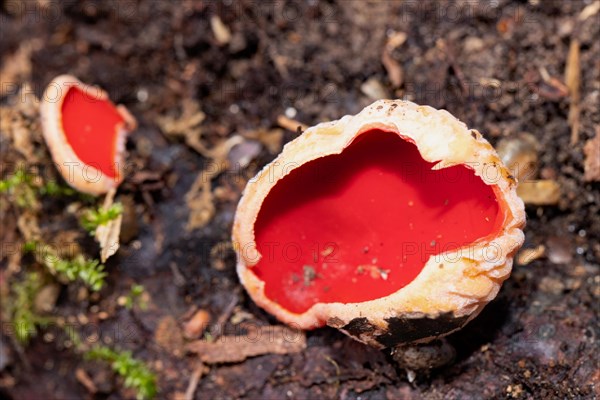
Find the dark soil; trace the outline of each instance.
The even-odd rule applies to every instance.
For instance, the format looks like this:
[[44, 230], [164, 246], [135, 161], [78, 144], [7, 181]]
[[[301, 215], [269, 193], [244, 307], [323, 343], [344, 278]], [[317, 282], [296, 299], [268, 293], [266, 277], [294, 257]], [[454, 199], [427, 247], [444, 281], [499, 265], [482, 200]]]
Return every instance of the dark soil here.
[[[545, 255], [526, 265], [517, 265], [496, 299], [469, 326], [449, 337], [459, 353], [454, 363], [408, 382], [405, 372], [396, 367], [388, 353], [365, 347], [331, 328], [307, 332], [308, 348], [300, 354], [259, 356], [237, 363], [213, 366], [200, 380], [194, 398], [340, 398], [344, 399], [595, 398], [600, 395], [599, 343], [600, 257], [600, 185], [584, 181], [584, 146], [600, 123], [600, 40], [599, 13], [580, 21], [579, 14], [592, 1], [485, 1], [480, 3], [433, 1], [330, 1], [274, 2], [240, 1], [33, 1], [2, 1], [0, 16], [0, 54], [5, 65], [24, 43], [31, 43], [31, 69], [12, 79], [19, 84], [29, 82], [38, 97], [54, 75], [69, 73], [106, 89], [116, 103], [125, 104], [141, 124], [127, 144], [133, 167], [118, 193], [129, 200], [127, 234], [119, 253], [107, 261], [108, 283], [98, 296], [80, 297], [78, 284], [62, 287], [54, 314], [83, 328], [81, 321], [93, 321], [103, 343], [130, 350], [152, 368], [159, 376], [160, 398], [175, 399], [186, 391], [198, 359], [170, 348], [163, 327], [166, 316], [174, 317], [179, 327], [198, 307], [210, 312], [214, 324], [234, 301], [233, 315], [257, 324], [278, 323], [250, 300], [237, 281], [234, 256], [227, 245], [237, 201], [246, 180], [277, 155], [263, 146], [252, 162], [241, 170], [222, 173], [213, 180], [215, 215], [205, 226], [187, 231], [189, 209], [185, 197], [198, 173], [212, 161], [184, 143], [161, 132], [159, 117], [180, 115], [182, 103], [195, 99], [206, 117], [200, 126], [203, 144], [212, 149], [234, 134], [248, 135], [277, 128], [277, 117], [283, 114], [308, 125], [356, 113], [374, 100], [362, 93], [361, 84], [374, 77], [391, 96], [446, 109], [494, 143], [527, 131], [539, 140], [539, 175], [559, 182], [563, 195], [556, 206], [527, 206], [526, 248], [545, 245]], [[132, 396], [108, 370], [74, 353], [59, 330], [50, 328], [21, 350], [3, 329], [1, 349], [7, 361], [0, 372], [0, 397], [12, 399], [128, 398]], [[571, 129], [567, 120], [571, 98], [543, 79], [543, 72], [563, 83], [570, 43], [578, 38], [581, 51], [581, 126], [578, 142], [571, 146]], [[44, 201], [45, 215], [39, 224], [47, 234], [63, 228], [78, 229], [62, 198]], [[403, 70], [402, 84], [394, 89], [381, 59], [386, 40], [394, 32], [406, 32], [407, 40], [390, 54]], [[116, 307], [117, 298], [127, 294], [132, 283], [142, 284], [150, 297], [148, 310]], [[217, 14], [233, 35], [227, 44], [218, 44], [209, 21]], [[95, 380], [99, 392], [93, 396], [74, 376], [80, 366]], [[14, 218], [3, 215], [3, 246], [17, 239]], [[2, 91], [4, 105], [14, 104], [18, 85]], [[241, 328], [226, 316], [225, 332], [236, 333]], [[94, 255], [98, 247], [90, 240], [83, 240], [85, 251]], [[293, 139], [297, 132], [285, 131], [283, 142]], [[9, 263], [3, 253], [2, 269]]]

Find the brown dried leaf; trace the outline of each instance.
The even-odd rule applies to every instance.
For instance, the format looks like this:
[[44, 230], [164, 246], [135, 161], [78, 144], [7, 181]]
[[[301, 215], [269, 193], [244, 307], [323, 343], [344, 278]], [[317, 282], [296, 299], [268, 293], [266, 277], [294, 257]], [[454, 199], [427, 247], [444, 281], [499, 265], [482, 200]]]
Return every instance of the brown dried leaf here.
[[594, 138], [588, 140], [584, 147], [585, 160], [584, 161], [584, 180], [589, 182], [592, 181], [600, 181], [600, 126], [596, 126], [596, 134]]
[[187, 145], [192, 148], [205, 157], [209, 157], [207, 149], [201, 141], [202, 132], [199, 126], [205, 119], [205, 115], [201, 110], [198, 102], [189, 98], [182, 101], [182, 108], [179, 117], [167, 116], [157, 117], [156, 122], [163, 133], [168, 136], [173, 137], [183, 137]]
[[201, 110], [198, 102], [192, 99], [187, 98], [182, 101], [182, 109], [179, 117], [166, 116], [157, 118], [157, 122], [164, 134], [171, 136], [184, 136], [189, 133], [190, 130], [194, 129], [204, 121], [205, 115]]
[[210, 160], [207, 168], [199, 173], [195, 181], [185, 197], [190, 212], [186, 229], [191, 230], [203, 227], [212, 219], [215, 213], [214, 196], [211, 189], [211, 181], [229, 167], [227, 156], [233, 146], [243, 141], [242, 136], [236, 135], [210, 149], [202, 142], [202, 131], [199, 125], [204, 121], [205, 115], [201, 110], [198, 102], [191, 99], [184, 99], [182, 103], [182, 109], [179, 117], [167, 116], [159, 117], [155, 120], [163, 133], [170, 137], [183, 137], [188, 146]]
[[215, 170], [203, 170], [198, 175], [190, 190], [188, 192], [185, 197], [187, 205], [190, 211], [186, 228], [190, 231], [205, 226], [213, 217], [215, 213], [215, 206], [213, 200], [214, 196], [211, 190], [211, 179], [216, 175]]
[[223, 336], [215, 342], [209, 342], [201, 340], [190, 343], [186, 347], [186, 351], [198, 354], [202, 362], [209, 364], [240, 362], [248, 358], [266, 354], [284, 354], [297, 353], [303, 351], [306, 347], [306, 339], [304, 333], [300, 331], [281, 326], [268, 326], [264, 327], [260, 327], [246, 335], [234, 336]]
[[244, 140], [241, 136], [236, 135], [221, 143], [214, 148], [209, 150], [205, 148], [204, 152], [206, 156], [212, 159], [207, 168], [199, 173], [195, 181], [185, 197], [190, 212], [186, 229], [193, 230], [205, 226], [213, 217], [215, 213], [214, 195], [211, 189], [211, 181], [229, 167], [229, 163], [227, 159], [227, 155], [232, 147]]
[[95, 238], [99, 242], [101, 250], [100, 255], [101, 261], [104, 263], [110, 256], [114, 255], [120, 246], [119, 239], [122, 221], [122, 215], [119, 215], [118, 217], [104, 225], [100, 225], [96, 230]]
[[568, 121], [571, 128], [571, 143], [574, 144], [579, 140], [579, 132], [580, 124], [579, 120], [580, 110], [580, 89], [581, 81], [580, 52], [580, 42], [576, 39], [572, 39], [570, 45], [565, 71], [565, 80], [570, 94], [571, 100], [568, 118]]

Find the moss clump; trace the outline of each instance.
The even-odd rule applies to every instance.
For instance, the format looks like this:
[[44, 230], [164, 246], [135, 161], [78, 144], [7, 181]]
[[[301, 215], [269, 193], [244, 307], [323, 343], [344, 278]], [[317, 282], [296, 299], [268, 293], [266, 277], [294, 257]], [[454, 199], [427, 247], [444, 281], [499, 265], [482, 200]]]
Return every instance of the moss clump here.
[[110, 363], [113, 370], [124, 379], [124, 386], [136, 390], [138, 400], [144, 400], [153, 398], [157, 394], [156, 376], [142, 361], [135, 359], [132, 355], [131, 351], [117, 351], [105, 346], [99, 346], [89, 350], [85, 355], [89, 359], [104, 361]]

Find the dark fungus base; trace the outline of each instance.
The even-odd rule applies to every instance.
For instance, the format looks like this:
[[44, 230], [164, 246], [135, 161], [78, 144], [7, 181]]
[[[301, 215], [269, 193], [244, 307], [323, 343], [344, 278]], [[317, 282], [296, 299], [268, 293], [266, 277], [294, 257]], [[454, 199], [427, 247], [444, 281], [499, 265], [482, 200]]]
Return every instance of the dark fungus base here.
[[468, 321], [469, 316], [454, 317], [452, 313], [445, 313], [433, 318], [424, 317], [418, 318], [410, 318], [394, 317], [386, 319], [388, 326], [386, 330], [381, 334], [381, 330], [369, 322], [368, 318], [365, 317], [352, 319], [347, 325], [340, 326], [335, 319], [329, 319], [328, 325], [339, 329], [351, 336], [359, 340], [363, 341], [365, 337], [371, 337], [383, 347], [392, 347], [417, 341], [427, 339], [432, 339], [443, 336], [455, 330], [463, 327]]

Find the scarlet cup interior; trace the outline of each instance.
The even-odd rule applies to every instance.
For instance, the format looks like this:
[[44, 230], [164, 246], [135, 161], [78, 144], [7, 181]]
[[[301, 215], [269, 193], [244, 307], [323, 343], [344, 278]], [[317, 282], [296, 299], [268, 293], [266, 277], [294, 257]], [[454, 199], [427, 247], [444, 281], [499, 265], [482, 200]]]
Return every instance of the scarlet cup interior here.
[[351, 303], [368, 301], [392, 294], [415, 279], [431, 256], [445, 257], [444, 253], [460, 248], [467, 252], [470, 244], [496, 233], [501, 227], [502, 217], [494, 187], [487, 185], [464, 164], [432, 172], [433, 163], [424, 160], [415, 145], [394, 132], [371, 130], [360, 134], [341, 154], [328, 156], [307, 163], [295, 169], [276, 184], [264, 201], [255, 224], [255, 240], [262, 259], [251, 269], [265, 284], [265, 295], [293, 313], [306, 312], [313, 304], [334, 302]]
[[[62, 105], [61, 111], [62, 119], [62, 127], [67, 141], [77, 156], [82, 162], [99, 170], [107, 176], [113, 178], [117, 176], [116, 155], [116, 150], [118, 131], [125, 121], [111, 102], [89, 94], [74, 85], [69, 88]], [[97, 179], [93, 172], [87, 171], [91, 175], [87, 179]]]

